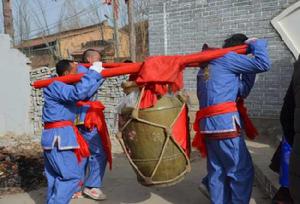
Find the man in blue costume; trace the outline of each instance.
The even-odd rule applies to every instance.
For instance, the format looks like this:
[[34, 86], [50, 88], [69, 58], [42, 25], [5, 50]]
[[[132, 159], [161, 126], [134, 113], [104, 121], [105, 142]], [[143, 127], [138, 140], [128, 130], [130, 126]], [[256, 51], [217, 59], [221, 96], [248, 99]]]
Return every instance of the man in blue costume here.
[[[242, 127], [239, 113], [236, 111], [229, 111], [223, 110], [224, 113], [200, 118], [196, 119], [195, 125], [198, 125], [201, 133], [204, 137], [207, 150], [207, 165], [208, 175], [203, 181], [207, 188], [210, 194], [210, 199], [213, 204], [245, 204], [249, 202], [251, 196], [253, 179], [254, 175], [251, 157], [247, 149], [244, 139], [241, 135], [240, 128]], [[208, 64], [207, 68], [201, 68], [197, 77], [197, 94], [199, 101], [200, 112], [205, 109], [219, 107], [223, 108], [231, 104], [236, 108], [236, 101], [240, 98], [245, 98], [249, 93], [255, 81], [255, 74], [268, 71], [271, 67], [267, 49], [267, 43], [265, 40], [253, 39], [248, 39], [244, 34], [236, 34], [225, 40], [223, 48], [245, 44], [248, 44], [248, 53], [254, 55], [251, 57], [231, 52], [222, 57], [212, 61]]]
[[[102, 200], [106, 199], [106, 195], [102, 191], [101, 189], [106, 166], [107, 160], [107, 156], [104, 150], [101, 138], [96, 127], [91, 130], [87, 129], [84, 125], [85, 118], [88, 110], [90, 108], [88, 104], [79, 109], [79, 113], [77, 119], [76, 125], [77, 125], [79, 130], [89, 145], [89, 148], [91, 155], [87, 158], [86, 165], [83, 166], [83, 174], [85, 178], [84, 181], [84, 188], [83, 193], [93, 199], [98, 200]], [[83, 54], [83, 62], [88, 63], [92, 63], [100, 61], [101, 56], [98, 51], [91, 49], [87, 49]], [[96, 101], [96, 97], [97, 89], [91, 89], [88, 96], [85, 100]], [[78, 67], [78, 73], [84, 73], [89, 72], [87, 68], [79, 64]], [[105, 81], [101, 79], [98, 83], [98, 88]]]
[[[81, 81], [72, 86], [56, 80], [43, 90], [44, 94], [45, 103], [44, 103], [42, 119], [44, 123], [44, 128], [42, 135], [41, 144], [44, 150], [45, 168], [45, 172], [47, 179], [48, 185], [47, 200], [47, 204], [67, 204], [70, 200], [80, 184], [81, 178], [81, 174], [79, 166], [82, 159], [82, 157], [89, 155], [88, 149], [77, 129], [73, 124], [76, 116], [77, 108], [76, 103], [81, 100], [85, 99], [91, 89], [97, 89], [99, 85], [98, 82], [103, 80], [100, 73], [103, 69], [101, 63], [93, 65], [87, 73], [82, 77]], [[77, 73], [77, 66], [74, 62], [67, 60], [60, 60], [56, 66], [56, 71], [59, 76], [63, 76]]]

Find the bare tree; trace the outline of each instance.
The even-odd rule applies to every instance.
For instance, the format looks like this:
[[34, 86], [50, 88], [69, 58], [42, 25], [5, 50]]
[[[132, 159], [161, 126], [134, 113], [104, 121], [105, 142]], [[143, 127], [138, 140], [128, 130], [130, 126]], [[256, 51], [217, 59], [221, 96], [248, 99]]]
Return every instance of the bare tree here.
[[[59, 15], [63, 18], [60, 19], [61, 25], [60, 32], [66, 30], [74, 29], [82, 27], [81, 26], [81, 21], [79, 13], [80, 13], [78, 8], [82, 8], [82, 6], [80, 2], [77, 2], [73, 0], [65, 0], [60, 13], [62, 13]], [[66, 20], [67, 19], [69, 20]]]
[[[3, 33], [4, 31], [4, 16], [2, 15], [0, 15], [0, 33]], [[1, 11], [3, 4], [2, 6], [2, 1], [0, 1], [0, 9]]]
[[128, 24], [128, 9], [126, 4], [125, 1], [120, 1], [119, 12], [119, 23], [120, 27], [123, 27]]
[[30, 35], [31, 25], [31, 17], [30, 19], [28, 4], [24, 1], [19, 0], [15, 0], [14, 3], [14, 8], [15, 18], [14, 22], [15, 32], [15, 44], [22, 43], [23, 40], [29, 39]]
[[3, 33], [3, 20], [0, 15], [0, 33]]
[[[39, 13], [37, 11], [33, 10], [32, 13], [33, 11], [35, 21], [40, 28], [41, 28], [42, 32], [44, 35], [48, 35], [50, 34], [50, 30], [48, 25], [49, 25], [47, 18], [47, 14], [46, 7], [44, 3], [41, 3], [43, 2], [39, 0], [35, 0], [33, 1], [36, 6], [40, 12], [41, 15], [39, 15]], [[42, 17], [41, 19], [40, 16]]]
[[99, 28], [102, 41], [103, 39], [104, 41], [104, 33], [103, 26], [99, 23], [101, 23], [102, 14], [104, 18], [104, 15], [100, 12], [102, 11], [98, 9], [99, 7], [99, 1], [97, 0], [89, 0], [89, 4], [92, 9], [90, 13], [89, 11], [89, 19], [92, 24], [99, 24]]
[[4, 25], [4, 31], [7, 35], [8, 33], [13, 40], [14, 37], [14, 33], [13, 22], [13, 18], [11, 5], [11, 1], [9, 0], [2, 0], [2, 9]]
[[[39, 0], [34, 0], [33, 2], [38, 9], [37, 9], [39, 12], [32, 10], [32, 12], [34, 19], [36, 23], [39, 27], [40, 29], [40, 33], [38, 33], [41, 37], [43, 40], [45, 44], [48, 49], [49, 53], [51, 56], [53, 61], [55, 61], [60, 58], [59, 52], [58, 54], [55, 49], [51, 46], [46, 38], [46, 36], [50, 35], [51, 32], [50, 29], [47, 17], [46, 5]], [[39, 17], [41, 16], [42, 18]]]
[[87, 23], [96, 24], [100, 23], [101, 21], [101, 12], [99, 12], [99, 4], [100, 4], [98, 0], [90, 0], [86, 2], [88, 3], [90, 8], [91, 8], [91, 12], [88, 13], [88, 19], [86, 19]]
[[150, 0], [136, 0], [134, 6], [135, 13], [135, 17], [137, 21], [146, 20], [148, 20], [149, 16], [149, 4]]
[[149, 0], [137, 0], [134, 5], [135, 17], [137, 23], [136, 24], [136, 30], [137, 46], [136, 48], [138, 61], [139, 60], [144, 60], [145, 57], [148, 56], [149, 52], [148, 47], [148, 29], [149, 9]]

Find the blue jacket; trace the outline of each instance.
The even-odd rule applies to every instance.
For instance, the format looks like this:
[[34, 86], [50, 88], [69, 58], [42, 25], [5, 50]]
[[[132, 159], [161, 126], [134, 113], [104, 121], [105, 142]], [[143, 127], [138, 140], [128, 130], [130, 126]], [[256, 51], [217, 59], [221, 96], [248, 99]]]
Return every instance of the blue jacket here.
[[[271, 65], [267, 49], [267, 40], [256, 40], [255, 42], [251, 42], [249, 46], [249, 50], [253, 57], [238, 54], [234, 52], [231, 52], [222, 57], [210, 62], [208, 66], [208, 71], [200, 69], [197, 76], [197, 95], [199, 102], [199, 109], [209, 106], [226, 102], [236, 101], [237, 97], [241, 97], [245, 98], [249, 93], [254, 84], [255, 78], [255, 74], [268, 71], [270, 69]], [[234, 112], [206, 118], [200, 121], [200, 128], [202, 133], [217, 133], [235, 131], [237, 125], [241, 126], [240, 118], [238, 112]]]
[[[98, 73], [90, 69], [82, 78], [80, 82], [79, 82], [74, 85], [68, 85], [62, 82], [56, 81], [51, 84], [43, 90], [45, 100], [43, 110], [42, 119], [44, 123], [50, 122], [70, 120], [68, 121], [74, 121], [78, 108], [76, 105], [76, 102], [87, 98], [89, 93], [91, 89], [98, 89], [98, 82], [102, 80], [102, 76]], [[43, 149], [52, 149], [54, 145], [57, 139], [58, 145], [58, 149], [62, 150], [79, 148], [73, 128], [69, 126], [65, 127], [48, 129], [43, 129], [41, 142]]]
[[[89, 108], [89, 106], [83, 106], [79, 108], [78, 111], [76, 118], [76, 125], [84, 124], [85, 117], [87, 112]], [[90, 89], [86, 98], [84, 99], [86, 100], [95, 101], [96, 99], [96, 94], [99, 87], [104, 83], [105, 79], [103, 78], [97, 82], [97, 86], [94, 87]], [[77, 67], [77, 72], [80, 73], [87, 73], [89, 69], [80, 64]]]

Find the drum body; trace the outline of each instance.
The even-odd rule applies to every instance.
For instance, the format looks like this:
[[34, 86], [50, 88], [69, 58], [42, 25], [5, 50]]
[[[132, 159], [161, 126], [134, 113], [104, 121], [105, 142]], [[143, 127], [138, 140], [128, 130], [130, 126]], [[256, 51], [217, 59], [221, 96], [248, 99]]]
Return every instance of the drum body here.
[[163, 96], [154, 107], [146, 109], [140, 110], [124, 108], [120, 116], [120, 120], [122, 128], [121, 133], [121, 139], [129, 160], [137, 174], [138, 180], [143, 185], [169, 186], [177, 183], [182, 180], [185, 174], [190, 168], [189, 160], [182, 148], [177, 143], [173, 138], [171, 128], [174, 122], [177, 118], [185, 104], [176, 97], [174, 96]]

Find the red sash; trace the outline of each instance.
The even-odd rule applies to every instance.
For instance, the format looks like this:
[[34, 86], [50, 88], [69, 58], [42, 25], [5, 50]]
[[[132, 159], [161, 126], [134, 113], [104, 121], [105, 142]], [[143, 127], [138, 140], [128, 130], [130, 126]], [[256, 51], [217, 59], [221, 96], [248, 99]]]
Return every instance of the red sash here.
[[71, 126], [73, 129], [76, 135], [77, 142], [79, 146], [79, 148], [78, 149], [74, 149], [74, 153], [75, 153], [78, 160], [78, 162], [80, 162], [82, 157], [86, 157], [90, 156], [88, 145], [80, 133], [77, 128], [73, 123], [72, 121], [59, 121], [55, 122], [49, 122], [44, 124], [44, 127], [45, 129], [60, 128], [68, 126]]
[[227, 102], [215, 105], [210, 106], [197, 111], [195, 121], [193, 125], [193, 128], [196, 133], [192, 143], [192, 146], [198, 149], [203, 157], [207, 157], [207, 151], [205, 143], [205, 137], [201, 132], [199, 123], [202, 119], [214, 116], [228, 113], [233, 112], [239, 112], [242, 119], [244, 123], [244, 127], [246, 134], [248, 138], [253, 139], [258, 135], [257, 131], [249, 117], [247, 111], [246, 107], [244, 106], [244, 102], [241, 98], [236, 102]]
[[89, 108], [85, 118], [84, 125], [87, 129], [91, 130], [95, 128], [97, 128], [98, 134], [100, 135], [103, 147], [107, 157], [110, 169], [112, 168], [112, 158], [111, 147], [111, 143], [104, 115], [103, 111], [105, 108], [103, 104], [99, 101], [80, 101], [76, 104], [79, 106], [89, 106]]

